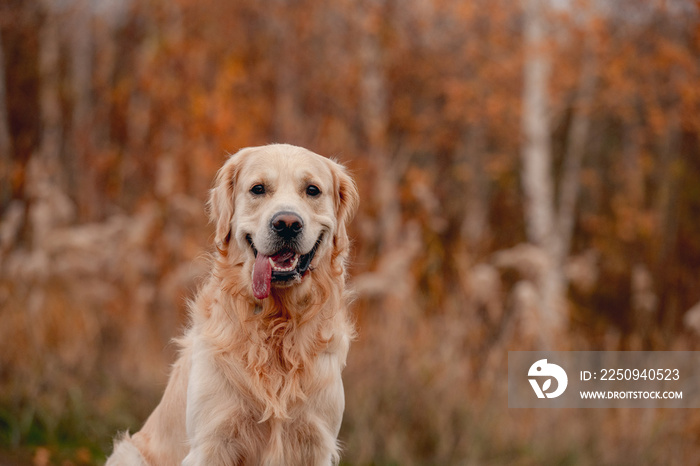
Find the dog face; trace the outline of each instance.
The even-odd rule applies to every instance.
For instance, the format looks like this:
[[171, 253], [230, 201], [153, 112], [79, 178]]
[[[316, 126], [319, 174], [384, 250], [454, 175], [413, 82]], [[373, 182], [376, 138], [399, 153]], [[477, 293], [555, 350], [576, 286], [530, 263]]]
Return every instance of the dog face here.
[[330, 261], [334, 249], [347, 248], [346, 222], [354, 215], [358, 202], [357, 187], [341, 165], [305, 149], [288, 145], [272, 145], [245, 149], [232, 156], [219, 171], [209, 202], [210, 215], [216, 226], [216, 245], [225, 256], [235, 248], [251, 281], [254, 297], [261, 299], [268, 297], [272, 289], [300, 285], [320, 261]]

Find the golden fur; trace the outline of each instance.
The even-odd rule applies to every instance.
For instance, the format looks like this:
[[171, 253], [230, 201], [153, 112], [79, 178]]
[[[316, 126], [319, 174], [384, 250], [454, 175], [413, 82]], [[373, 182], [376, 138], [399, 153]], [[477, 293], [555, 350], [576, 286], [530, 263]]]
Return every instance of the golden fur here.
[[[354, 214], [359, 200], [356, 186], [341, 165], [301, 148], [283, 144], [245, 149], [232, 156], [218, 172], [208, 205], [214, 227], [217, 252], [212, 259], [212, 271], [190, 306], [191, 324], [179, 342], [181, 349], [162, 400], [138, 433], [119, 437], [106, 466], [319, 465], [339, 462], [337, 436], [345, 404], [341, 376], [354, 330], [345, 307], [344, 272], [349, 243], [345, 226]], [[256, 254], [251, 247], [266, 247], [271, 215], [280, 209], [293, 210], [304, 222], [304, 233], [299, 239], [300, 254], [317, 247], [307, 275], [290, 283], [274, 284], [267, 299], [257, 299], [252, 292], [252, 277]], [[321, 189], [321, 195], [311, 197], [305, 189], [311, 184]], [[250, 194], [257, 183], [266, 186], [265, 195]]]

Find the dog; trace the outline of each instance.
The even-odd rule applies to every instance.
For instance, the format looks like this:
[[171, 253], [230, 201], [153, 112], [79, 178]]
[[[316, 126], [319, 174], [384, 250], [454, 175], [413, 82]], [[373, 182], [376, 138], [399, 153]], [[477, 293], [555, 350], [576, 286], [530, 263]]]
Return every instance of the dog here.
[[341, 375], [355, 330], [348, 313], [345, 273], [349, 242], [346, 226], [354, 215], [359, 203], [358, 187], [341, 164], [302, 148], [284, 144], [246, 148], [231, 156], [217, 173], [207, 208], [215, 229], [215, 245], [210, 272], [190, 305], [190, 324], [179, 341], [180, 355], [174, 365], [162, 399], [138, 433], [118, 436], [106, 466], [135, 466], [326, 465], [339, 463], [338, 435], [344, 409], [344, 392]]

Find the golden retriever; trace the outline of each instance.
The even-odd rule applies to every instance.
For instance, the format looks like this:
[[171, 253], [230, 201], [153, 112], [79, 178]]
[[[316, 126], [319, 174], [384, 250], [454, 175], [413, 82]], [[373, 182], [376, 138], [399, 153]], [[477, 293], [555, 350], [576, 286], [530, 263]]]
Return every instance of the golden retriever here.
[[339, 463], [338, 433], [344, 408], [344, 396], [341, 374], [355, 330], [346, 311], [345, 264], [349, 247], [346, 225], [355, 213], [359, 200], [356, 185], [341, 165], [300, 147], [280, 144], [243, 149], [231, 157], [218, 172], [208, 203], [210, 217], [215, 226], [216, 253], [212, 257], [212, 271], [190, 305], [190, 325], [178, 342], [181, 349], [162, 399], [139, 432], [118, 438], [106, 466], [133, 466], [326, 465]]

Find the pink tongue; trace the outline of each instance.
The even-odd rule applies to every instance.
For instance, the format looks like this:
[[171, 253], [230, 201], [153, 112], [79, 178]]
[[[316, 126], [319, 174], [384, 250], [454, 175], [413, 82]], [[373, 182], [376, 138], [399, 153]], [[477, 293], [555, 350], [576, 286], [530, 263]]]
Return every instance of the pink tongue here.
[[258, 252], [253, 268], [253, 277], [252, 275], [253, 282], [252, 286], [254, 295], [257, 299], [264, 299], [268, 297], [270, 293], [272, 268], [268, 257]]

